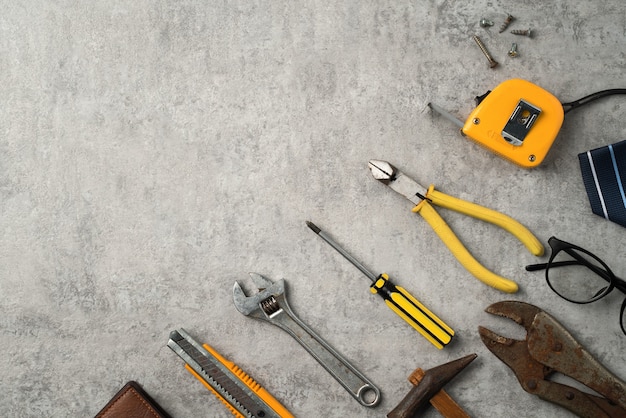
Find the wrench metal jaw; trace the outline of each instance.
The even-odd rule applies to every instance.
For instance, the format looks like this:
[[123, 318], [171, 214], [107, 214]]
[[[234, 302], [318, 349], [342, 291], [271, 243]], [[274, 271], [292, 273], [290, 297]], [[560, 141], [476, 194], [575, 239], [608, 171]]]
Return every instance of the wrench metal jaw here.
[[[245, 316], [250, 316], [259, 319], [269, 320], [270, 318], [263, 308], [263, 302], [282, 296], [285, 294], [285, 280], [283, 279], [273, 282], [269, 279], [257, 273], [249, 273], [253, 283], [258, 287], [259, 292], [248, 297], [243, 290], [239, 282], [235, 282], [233, 289], [233, 298], [236, 309]], [[284, 300], [284, 304], [286, 304], [286, 298], [280, 298]]]

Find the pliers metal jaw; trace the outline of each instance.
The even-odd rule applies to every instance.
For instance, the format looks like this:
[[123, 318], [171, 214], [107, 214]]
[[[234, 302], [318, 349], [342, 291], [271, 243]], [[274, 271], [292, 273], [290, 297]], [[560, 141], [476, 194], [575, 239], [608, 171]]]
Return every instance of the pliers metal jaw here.
[[[589, 354], [571, 335], [565, 328], [552, 317], [537, 307], [523, 302], [515, 301], [504, 301], [488, 306], [486, 312], [511, 319], [525, 328], [527, 332], [526, 340], [517, 340], [501, 336], [490, 330], [479, 326], [479, 333], [485, 346], [512, 370], [525, 391], [538, 396], [542, 399], [559, 405], [582, 417], [626, 417], [626, 383], [620, 380]], [[598, 396], [583, 392], [573, 387], [548, 380], [555, 371], [561, 373], [578, 381], [603, 396]]]

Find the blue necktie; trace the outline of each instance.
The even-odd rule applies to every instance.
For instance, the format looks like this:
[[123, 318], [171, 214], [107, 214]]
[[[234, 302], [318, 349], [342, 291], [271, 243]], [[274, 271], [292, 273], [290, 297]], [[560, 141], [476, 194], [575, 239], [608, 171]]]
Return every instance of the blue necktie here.
[[625, 193], [626, 175], [626, 140], [617, 143], [592, 150], [578, 155], [584, 184], [586, 189], [593, 213], [626, 227], [626, 197]]

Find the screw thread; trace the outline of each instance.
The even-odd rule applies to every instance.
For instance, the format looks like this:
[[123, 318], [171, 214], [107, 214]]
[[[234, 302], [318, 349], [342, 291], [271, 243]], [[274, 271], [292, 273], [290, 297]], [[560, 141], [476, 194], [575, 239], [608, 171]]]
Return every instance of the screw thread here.
[[481, 39], [476, 35], [474, 35], [473, 38], [476, 43], [487, 59], [488, 59], [490, 68], [494, 68], [499, 64], [493, 58], [487, 50]]
[[504, 32], [509, 25], [514, 19], [515, 18], [511, 15], [508, 15], [504, 22], [501, 26], [499, 31], [500, 33]]
[[526, 36], [531, 37], [531, 33], [532, 33], [531, 29], [526, 29], [524, 30], [511, 30], [510, 33], [515, 35]]
[[480, 38], [476, 35], [474, 35], [473, 38], [476, 43], [484, 55], [490, 60], [492, 60], [493, 59], [490, 54], [487, 50], [484, 44]]

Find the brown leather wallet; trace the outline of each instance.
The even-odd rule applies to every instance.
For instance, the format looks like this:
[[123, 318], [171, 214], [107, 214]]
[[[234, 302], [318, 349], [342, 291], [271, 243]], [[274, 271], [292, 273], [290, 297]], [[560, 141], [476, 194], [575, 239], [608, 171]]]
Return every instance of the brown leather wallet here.
[[148, 395], [138, 383], [130, 381], [120, 390], [96, 416], [96, 418], [172, 418], [169, 414]]

